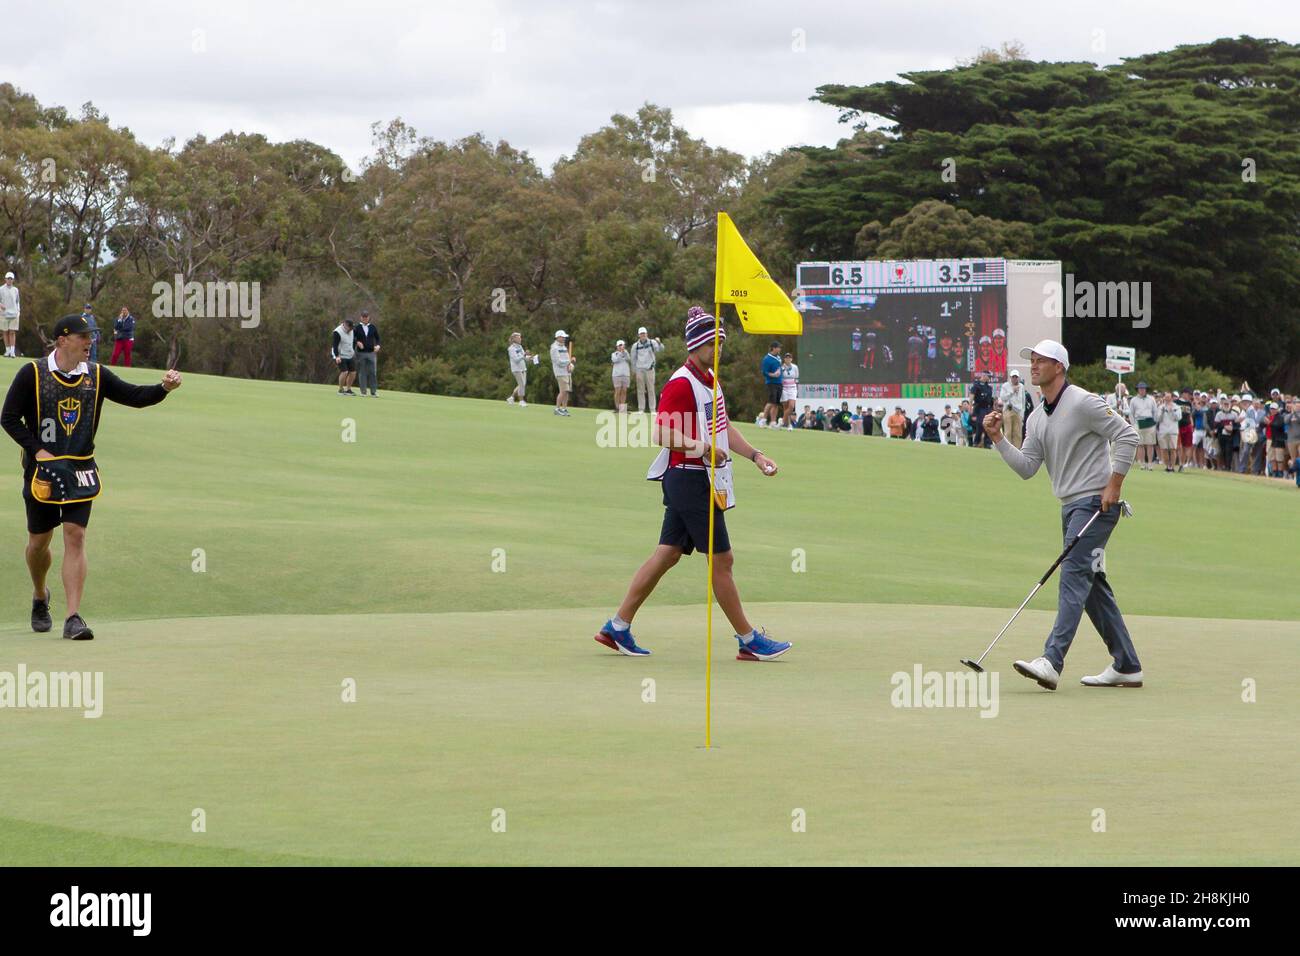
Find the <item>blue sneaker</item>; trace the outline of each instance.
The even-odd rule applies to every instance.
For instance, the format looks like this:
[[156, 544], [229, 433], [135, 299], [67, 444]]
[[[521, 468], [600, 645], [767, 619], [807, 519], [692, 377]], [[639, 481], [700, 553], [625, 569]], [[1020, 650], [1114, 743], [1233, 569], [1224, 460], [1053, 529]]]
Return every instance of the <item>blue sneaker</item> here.
[[594, 638], [597, 642], [628, 656], [649, 656], [651, 651], [637, 645], [630, 629], [619, 631], [614, 628], [611, 619], [605, 624]]
[[737, 660], [748, 661], [766, 661], [775, 660], [792, 648], [792, 642], [775, 641], [766, 636], [765, 629], [761, 632], [755, 629], [747, 645], [737, 634], [739, 646]]

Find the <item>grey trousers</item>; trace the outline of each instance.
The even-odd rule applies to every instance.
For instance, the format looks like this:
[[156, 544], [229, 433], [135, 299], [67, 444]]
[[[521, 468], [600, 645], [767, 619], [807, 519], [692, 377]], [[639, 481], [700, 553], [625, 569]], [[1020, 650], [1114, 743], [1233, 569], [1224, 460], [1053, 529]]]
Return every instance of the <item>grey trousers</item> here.
[[[1058, 571], [1060, 576], [1057, 618], [1045, 645], [1044, 654], [1060, 674], [1067, 653], [1075, 636], [1082, 614], [1086, 613], [1105, 643], [1112, 657], [1115, 670], [1127, 674], [1141, 670], [1140, 662], [1104, 571], [1104, 548], [1120, 517], [1119, 507], [1114, 505], [1108, 512], [1101, 514], [1075, 546]], [[1062, 506], [1062, 527], [1066, 545], [1100, 506], [1101, 498], [1098, 494]]]
[[655, 368], [646, 369], [636, 369], [635, 374], [638, 410], [643, 412], [647, 410], [653, 415], [655, 411], [656, 396], [655, 389]]
[[372, 352], [357, 352], [355, 356], [358, 379], [358, 387], [360, 392], [364, 394], [368, 386], [373, 395], [377, 389], [377, 370], [376, 355]]

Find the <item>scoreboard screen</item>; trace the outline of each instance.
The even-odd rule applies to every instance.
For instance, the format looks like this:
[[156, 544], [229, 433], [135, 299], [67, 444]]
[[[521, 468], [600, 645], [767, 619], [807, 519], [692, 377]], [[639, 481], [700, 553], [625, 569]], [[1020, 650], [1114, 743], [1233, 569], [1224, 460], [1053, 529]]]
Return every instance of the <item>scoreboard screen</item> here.
[[870, 261], [799, 264], [795, 304], [804, 317], [804, 333], [799, 343], [800, 399], [964, 398], [976, 372], [988, 372], [991, 384], [1005, 380], [1007, 369], [1007, 300], [1005, 259], [956, 259], [952, 260]]

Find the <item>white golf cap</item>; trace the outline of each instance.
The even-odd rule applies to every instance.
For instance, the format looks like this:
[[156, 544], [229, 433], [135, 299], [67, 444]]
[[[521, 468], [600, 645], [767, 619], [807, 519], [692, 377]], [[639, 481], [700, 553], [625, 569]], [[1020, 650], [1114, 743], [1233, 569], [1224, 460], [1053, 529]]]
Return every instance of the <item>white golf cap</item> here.
[[6, 272], [4, 278], [7, 279], [12, 279], [16, 278], [14, 272]]
[[1008, 373], [1008, 377], [1020, 377], [1020, 373], [1016, 368], [1011, 368]]
[[646, 327], [641, 327], [637, 329], [637, 334], [648, 334]]
[[1068, 352], [1062, 344], [1053, 340], [1044, 339], [1031, 348], [1022, 348], [1019, 353], [1021, 358], [1028, 360], [1035, 354], [1058, 361], [1066, 368], [1069, 369], [1069, 361]]
[[620, 339], [616, 341], [616, 346], [625, 346], [625, 341], [621, 339]]
[[561, 338], [568, 338], [567, 333], [562, 329], [556, 331], [554, 338], [558, 339]]

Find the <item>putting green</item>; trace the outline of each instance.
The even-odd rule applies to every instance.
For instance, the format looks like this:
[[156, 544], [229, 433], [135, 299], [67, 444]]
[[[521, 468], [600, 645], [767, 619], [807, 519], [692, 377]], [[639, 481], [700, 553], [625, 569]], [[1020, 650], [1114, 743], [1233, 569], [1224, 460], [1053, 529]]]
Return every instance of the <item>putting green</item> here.
[[[326, 387], [187, 376], [185, 387], [153, 410], [106, 409], [98, 442], [106, 489], [89, 526], [90, 578], [83, 610], [99, 637], [86, 645], [30, 633], [18, 470], [1, 474], [0, 518], [10, 545], [0, 549], [0, 671], [102, 671], [105, 713], [95, 720], [70, 710], [0, 708], [0, 863], [253, 863], [1293, 863], [1300, 859], [1296, 697], [1289, 692], [1300, 632], [1300, 596], [1284, 577], [1300, 504], [1294, 485], [1138, 472], [1124, 486], [1138, 513], [1113, 537], [1106, 563], [1149, 676], [1141, 691], [1086, 690], [1075, 683], [1107, 662], [1101, 643], [1085, 621], [1058, 693], [1043, 692], [1006, 666], [1041, 649], [1056, 591], [1049, 585], [989, 659], [1001, 669], [996, 718], [971, 708], [903, 709], [890, 704], [895, 672], [961, 670], [957, 659], [980, 652], [1060, 548], [1059, 513], [1044, 476], [1023, 484], [991, 453], [821, 434], [745, 432], [782, 465], [778, 478], [739, 474], [740, 507], [728, 515], [741, 589], [753, 618], [797, 647], [776, 664], [738, 664], [724, 619], [715, 614], [713, 749], [704, 751], [703, 560], [694, 556], [670, 572], [635, 624], [652, 659], [622, 659], [590, 640], [656, 539], [661, 513], [657, 487], [643, 480], [650, 449], [601, 447], [595, 411], [554, 418], [547, 408], [389, 393], [377, 399], [342, 398]], [[343, 680], [356, 680], [357, 702], [341, 701]], [[195, 808], [206, 812], [206, 833], [190, 829]], [[1257, 702], [1241, 701], [1246, 679], [1257, 682]], [[806, 832], [791, 832], [794, 811], [806, 814]], [[505, 832], [493, 832], [493, 810], [505, 810]], [[131, 381], [156, 381], [159, 373], [136, 368]], [[53, 613], [64, 613], [56, 575]]]
[[[62, 710], [6, 711], [5, 853], [7, 862], [614, 863], [1168, 864], [1293, 863], [1300, 845], [1294, 814], [1282, 812], [1300, 785], [1294, 733], [1300, 709], [1286, 682], [1300, 624], [1200, 620], [1193, 638], [1184, 619], [1133, 617], [1130, 623], [1149, 670], [1142, 690], [1089, 690], [1074, 682], [1106, 662], [1100, 640], [1085, 626], [1068, 662], [1067, 683], [1051, 694], [1011, 672], [1009, 658], [1034, 651], [1052, 615], [1029, 611], [989, 662], [1000, 667], [996, 717], [980, 717], [980, 709], [893, 707], [893, 673], [951, 669], [1001, 625], [1004, 612], [979, 608], [757, 604], [754, 616], [797, 645], [784, 661], [763, 665], [735, 662], [731, 638], [714, 641], [713, 748], [703, 750], [703, 631], [695, 608], [650, 607], [641, 615], [639, 636], [656, 654], [640, 661], [613, 654], [591, 641], [601, 610], [420, 615], [255, 617], [104, 623], [94, 644], [78, 645], [9, 628], [0, 635], [0, 654], [33, 670], [103, 670], [103, 717]], [[1258, 681], [1256, 703], [1241, 701], [1245, 678]], [[195, 807], [206, 812], [206, 833], [190, 830]], [[346, 678], [356, 681], [356, 702], [341, 700]], [[806, 815], [806, 832], [792, 832], [793, 812]], [[505, 810], [505, 833], [491, 828], [496, 809]], [[1097, 809], [1105, 812], [1106, 832], [1093, 832]]]

